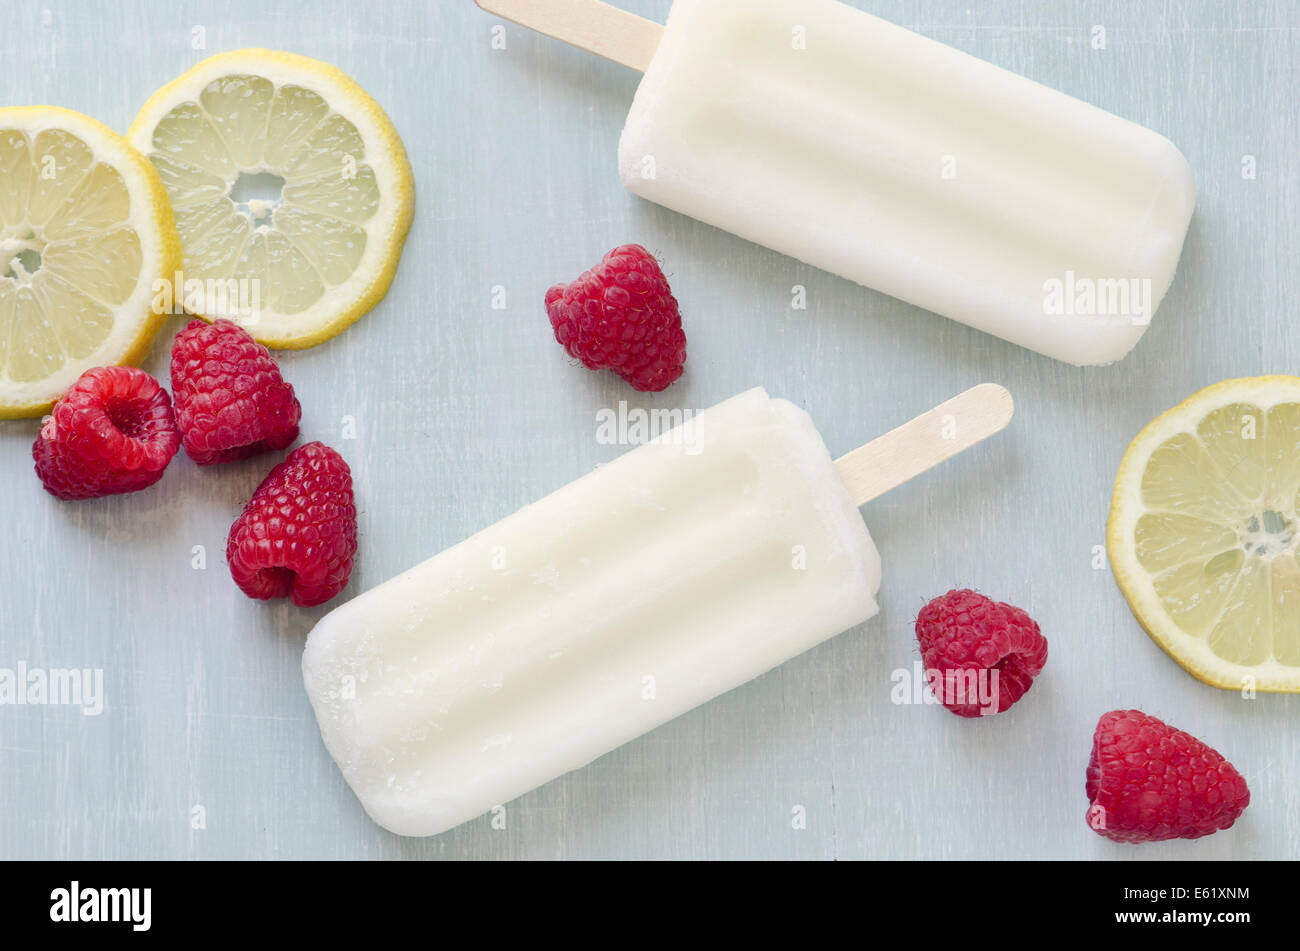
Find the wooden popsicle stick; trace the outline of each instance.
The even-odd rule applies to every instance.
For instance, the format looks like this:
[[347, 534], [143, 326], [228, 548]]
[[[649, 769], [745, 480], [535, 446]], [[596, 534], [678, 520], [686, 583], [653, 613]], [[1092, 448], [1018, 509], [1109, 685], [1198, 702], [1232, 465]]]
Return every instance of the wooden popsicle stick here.
[[645, 72], [659, 44], [664, 28], [659, 24], [597, 0], [476, 0], [477, 5], [483, 10], [641, 72]]
[[1010, 393], [999, 384], [985, 383], [972, 388], [836, 460], [834, 464], [841, 480], [857, 505], [865, 504], [1005, 428], [1013, 416], [1015, 404]]

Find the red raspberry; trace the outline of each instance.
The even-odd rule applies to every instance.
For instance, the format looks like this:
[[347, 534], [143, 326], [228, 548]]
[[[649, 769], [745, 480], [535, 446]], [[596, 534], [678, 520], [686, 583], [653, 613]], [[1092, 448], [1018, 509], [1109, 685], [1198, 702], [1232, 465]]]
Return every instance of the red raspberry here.
[[138, 368], [116, 367], [92, 368], [83, 374], [47, 416], [32, 449], [36, 471], [48, 492], [64, 500], [86, 499], [141, 490], [156, 483], [179, 448], [180, 442], [170, 397], [153, 377]]
[[937, 697], [953, 714], [968, 717], [1004, 712], [1024, 695], [1045, 664], [1049, 647], [1037, 624], [1023, 611], [1008, 604], [996, 602], [971, 590], [953, 590], [927, 604], [917, 617], [915, 628], [932, 688], [943, 692]]
[[217, 319], [212, 325], [194, 319], [177, 335], [172, 349], [171, 372], [177, 417], [186, 452], [199, 466], [229, 462], [289, 446], [298, 437], [301, 409], [292, 386], [283, 380], [278, 366], [266, 347], [256, 342], [248, 332], [229, 320]]
[[607, 252], [600, 264], [580, 276], [574, 283], [553, 285], [545, 295], [545, 306], [558, 343], [590, 369], [609, 368], [638, 390], [656, 392], [664, 390], [682, 375], [686, 342], [677, 303], [665, 277], [654, 257], [640, 245], [628, 244]]
[[1118, 842], [1135, 843], [1181, 838], [1198, 838], [1231, 827], [1251, 801], [1246, 781], [1222, 755], [1190, 735], [1138, 710], [1117, 710], [1104, 714], [1096, 725], [1085, 790], [1089, 801], [1088, 824], [1101, 835]]
[[350, 468], [337, 452], [319, 442], [307, 443], [294, 451], [265, 478], [229, 531], [226, 558], [235, 582], [248, 597], [259, 599], [290, 597], [294, 604], [305, 607], [321, 604], [338, 594], [348, 583], [357, 546], [356, 514]]

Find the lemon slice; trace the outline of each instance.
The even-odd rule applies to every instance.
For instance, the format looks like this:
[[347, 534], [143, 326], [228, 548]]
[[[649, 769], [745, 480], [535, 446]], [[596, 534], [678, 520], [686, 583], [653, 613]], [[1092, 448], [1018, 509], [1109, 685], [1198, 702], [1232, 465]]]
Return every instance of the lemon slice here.
[[248, 49], [210, 57], [155, 93], [134, 121], [127, 138], [154, 163], [171, 199], [184, 252], [182, 305], [207, 319], [222, 316], [241, 322], [261, 344], [280, 349], [312, 347], [338, 334], [372, 308], [388, 291], [413, 213], [413, 180], [404, 147], [387, 115], [353, 80], [331, 65], [297, 55], [260, 49]]
[[40, 106], [0, 109], [0, 418], [41, 416], [86, 370], [95, 366], [136, 362], [145, 356], [165, 315], [152, 309], [157, 281], [170, 279], [180, 260], [180, 249], [167, 196], [155, 169], [121, 137], [93, 119], [62, 108]]
[[1117, 474], [1107, 532], [1108, 551], [1115, 576], [1137, 619], [1156, 642], [1196, 678], [1217, 687], [1275, 692], [1300, 692], [1300, 517], [1300, 376], [1271, 376], [1226, 381], [1202, 390], [1148, 425], [1129, 446]]

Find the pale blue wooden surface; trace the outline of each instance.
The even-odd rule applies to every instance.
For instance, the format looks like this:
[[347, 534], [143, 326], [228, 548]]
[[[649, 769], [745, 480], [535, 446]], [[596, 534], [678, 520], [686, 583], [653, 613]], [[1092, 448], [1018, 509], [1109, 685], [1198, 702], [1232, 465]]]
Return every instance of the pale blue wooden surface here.
[[[373, 586], [617, 454], [595, 440], [595, 412], [618, 403], [701, 408], [758, 383], [808, 409], [837, 454], [983, 379], [1008, 385], [1020, 410], [1008, 433], [863, 510], [885, 560], [881, 615], [785, 666], [511, 805], [504, 832], [480, 820], [431, 840], [401, 840], [370, 824], [322, 747], [298, 672], [302, 640], [322, 611], [250, 602], [235, 590], [221, 559], [227, 527], [274, 458], [203, 472], [179, 457], [153, 491], [92, 503], [56, 504], [29, 471], [36, 422], [1, 423], [0, 666], [102, 667], [106, 709], [96, 718], [62, 707], [0, 707], [0, 857], [401, 858], [465, 857], [1294, 858], [1300, 845], [1300, 697], [1241, 698], [1195, 683], [1140, 632], [1107, 570], [1094, 570], [1114, 471], [1127, 442], [1147, 420], [1208, 382], [1300, 367], [1296, 94], [1300, 9], [1293, 0], [1245, 3], [854, 0], [871, 11], [1159, 130], [1180, 146], [1196, 171], [1200, 199], [1176, 283], [1136, 353], [1111, 369], [1072, 369], [830, 276], [628, 196], [616, 180], [615, 145], [637, 75], [511, 25], [494, 51], [491, 19], [466, 0], [268, 4], [263, 2], [8, 3], [0, 42], [5, 104], [52, 103], [84, 111], [123, 131], [150, 92], [207, 54], [247, 46], [280, 47], [335, 62], [387, 108], [408, 147], [417, 181], [417, 215], [389, 298], [338, 340], [282, 359], [305, 407], [304, 437], [333, 443], [353, 465], [359, 492], [361, 557], [348, 594]], [[1254, 802], [1237, 828], [1206, 840], [1132, 849], [1104, 842], [1085, 827], [1084, 771], [1097, 715], [1127, 705], [1164, 717], [1220, 748], [1249, 778]], [[653, 399], [571, 364], [553, 341], [541, 304], [544, 290], [630, 240], [661, 254], [685, 315], [690, 351], [686, 377]], [[968, 723], [936, 707], [891, 704], [889, 674], [918, 660], [911, 620], [928, 597], [965, 585], [1027, 607], [1052, 642], [1049, 665], [1030, 695], [1004, 717]], [[662, 21], [669, 0], [625, 0], [625, 6]], [[146, 367], [165, 375], [172, 321]], [[807, 286], [808, 310], [790, 310], [792, 285]], [[1242, 180], [1242, 156], [1256, 156], [1258, 178]], [[207, 570], [191, 568], [193, 546], [206, 546]], [[1106, 28], [1106, 49], [1089, 45], [1094, 25]], [[495, 285], [505, 287], [506, 309], [491, 309]], [[206, 811], [206, 829], [190, 828], [195, 805]], [[806, 809], [807, 829], [791, 828], [794, 808]], [[355, 418], [356, 439], [342, 439], [345, 416]]]

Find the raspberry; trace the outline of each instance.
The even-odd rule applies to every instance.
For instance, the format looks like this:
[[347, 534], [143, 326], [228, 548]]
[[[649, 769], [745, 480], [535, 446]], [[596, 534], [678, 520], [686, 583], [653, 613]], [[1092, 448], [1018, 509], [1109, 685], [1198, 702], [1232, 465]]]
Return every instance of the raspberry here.
[[306, 607], [321, 604], [338, 594], [348, 583], [357, 546], [356, 514], [350, 468], [338, 453], [318, 441], [298, 447], [264, 479], [230, 530], [226, 554], [232, 577], [244, 593], [255, 600], [290, 597], [295, 605]]
[[249, 333], [229, 320], [219, 319], [210, 325], [201, 320], [191, 321], [176, 337], [172, 349], [171, 372], [177, 417], [186, 453], [200, 466], [234, 461], [268, 451], [284, 449], [298, 437], [301, 410], [292, 386], [283, 380], [278, 366], [266, 348], [255, 341]]
[[1004, 712], [1024, 695], [1047, 661], [1048, 645], [1038, 626], [1024, 611], [1008, 604], [996, 602], [971, 590], [953, 590], [927, 604], [917, 617], [915, 628], [925, 666], [938, 699], [953, 713], [965, 717]]
[[77, 500], [141, 490], [156, 483], [177, 451], [180, 442], [170, 397], [153, 377], [137, 368], [115, 366], [87, 370], [46, 417], [33, 448], [36, 471], [48, 492], [63, 500]]
[[1190, 735], [1138, 710], [1117, 710], [1104, 714], [1097, 723], [1086, 781], [1086, 793], [1089, 800], [1088, 824], [1101, 835], [1118, 842], [1135, 843], [1181, 838], [1198, 838], [1231, 827], [1249, 804], [1250, 794], [1244, 778], [1222, 755]]
[[558, 343], [590, 369], [610, 369], [638, 390], [656, 392], [664, 390], [682, 375], [686, 342], [677, 302], [655, 258], [640, 245], [628, 244], [608, 252], [599, 264], [581, 275], [574, 283], [553, 285], [545, 295], [545, 306]]

